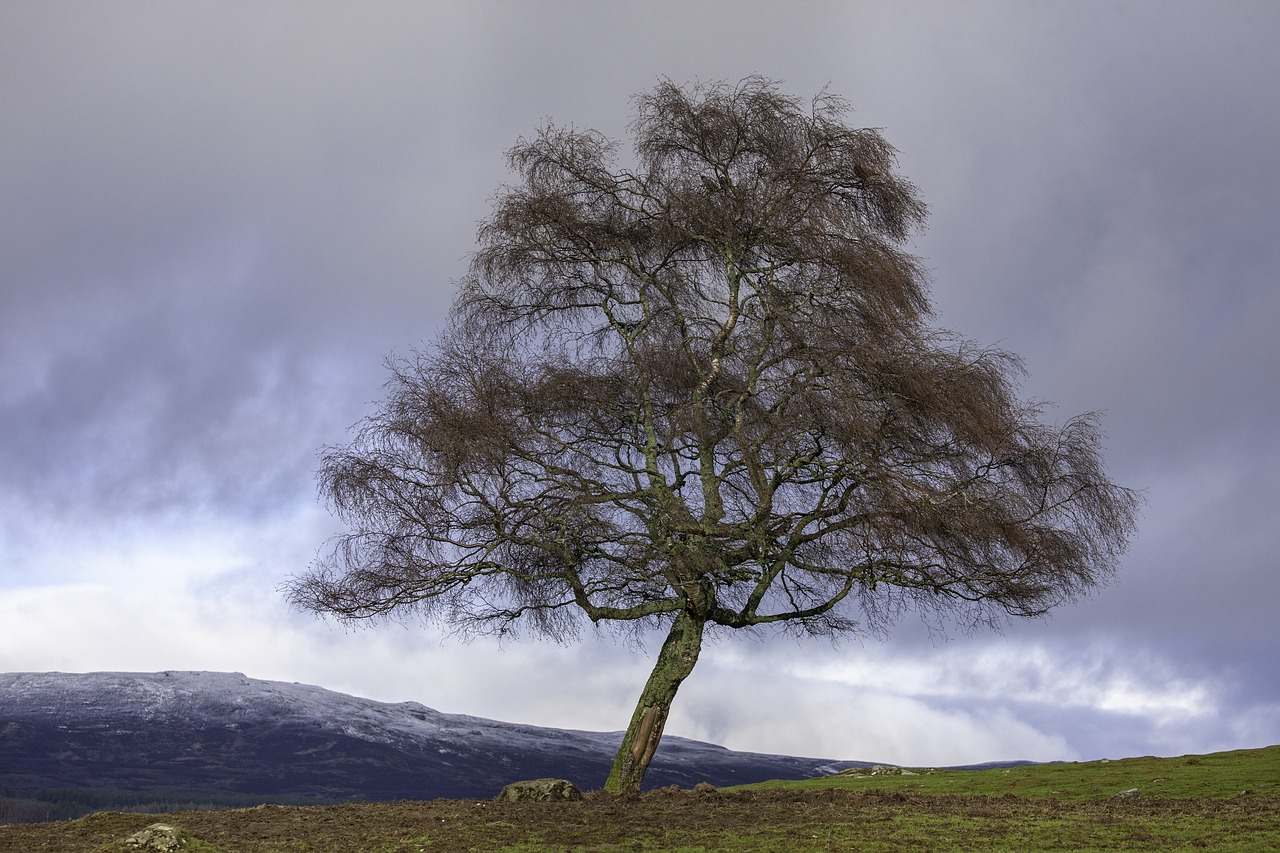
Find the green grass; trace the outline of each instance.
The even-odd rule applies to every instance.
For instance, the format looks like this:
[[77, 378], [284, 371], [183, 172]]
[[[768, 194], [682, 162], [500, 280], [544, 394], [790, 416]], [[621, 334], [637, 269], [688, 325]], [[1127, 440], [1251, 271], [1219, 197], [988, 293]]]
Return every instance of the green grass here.
[[[303, 807], [275, 806], [168, 814], [158, 819], [180, 827], [191, 836], [190, 853], [415, 853], [470, 850], [539, 853], [550, 851], [742, 851], [1081, 851], [1280, 850], [1280, 746], [1174, 758], [1143, 758], [972, 771], [918, 771], [916, 775], [839, 776], [796, 782], [777, 782], [702, 793], [665, 790], [625, 798], [594, 794], [579, 802], [518, 804], [452, 800]], [[159, 818], [141, 814], [105, 812], [67, 822], [0, 826], [0, 850], [40, 850], [49, 853], [116, 853], [127, 836]], [[1113, 794], [1138, 787], [1141, 800], [1115, 800]]]
[[[537, 804], [503, 809], [500, 819], [477, 806], [436, 807], [417, 822], [416, 831], [388, 833], [387, 814], [375, 806], [340, 807], [331, 821], [294, 820], [294, 808], [276, 813], [296, 828], [297, 836], [289, 840], [262, 837], [259, 827], [236, 826], [243, 813], [196, 812], [177, 822], [192, 832], [191, 853], [333, 853], [356, 850], [378, 853], [423, 853], [427, 851], [504, 851], [508, 853], [548, 853], [552, 851], [676, 851], [682, 853], [785, 851], [798, 853], [852, 850], [879, 853], [908, 850], [947, 851], [1275, 850], [1280, 842], [1280, 809], [1248, 796], [1215, 802], [1203, 800], [1111, 804], [978, 796], [931, 797], [917, 794], [845, 795], [818, 791], [791, 802], [733, 802], [733, 795], [711, 795], [692, 808], [675, 800], [632, 802], [624, 812], [606, 807], [585, 812], [575, 804]], [[81, 820], [85, 835], [8, 848], [0, 831], [0, 849], [116, 853], [123, 838], [147, 822], [135, 815], [103, 814]], [[448, 820], [438, 817], [448, 807]]]
[[1004, 769], [970, 770], [912, 769], [913, 775], [859, 775], [867, 770], [797, 782], [767, 782], [724, 790], [821, 790], [833, 788], [855, 791], [901, 791], [942, 795], [947, 794], [1001, 796], [1009, 794], [1032, 799], [1050, 798], [1074, 801], [1100, 799], [1136, 787], [1144, 797], [1177, 798], [1227, 798], [1243, 793], [1280, 795], [1280, 745], [1263, 748], [1167, 758], [1147, 757], [1037, 765]]

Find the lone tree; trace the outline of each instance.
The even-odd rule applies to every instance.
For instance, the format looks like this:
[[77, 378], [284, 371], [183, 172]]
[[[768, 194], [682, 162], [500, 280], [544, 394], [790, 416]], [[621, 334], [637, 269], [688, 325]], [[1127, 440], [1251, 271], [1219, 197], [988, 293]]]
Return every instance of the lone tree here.
[[611, 792], [638, 788], [661, 737], [672, 701], [697, 661], [706, 631], [775, 625], [818, 636], [881, 629], [909, 608], [976, 625], [1039, 615], [1109, 579], [1133, 529], [1137, 498], [1103, 473], [1096, 416], [1083, 415], [1056, 427], [1041, 421], [1041, 407], [1017, 398], [1018, 358], [930, 327], [925, 272], [902, 245], [926, 215], [913, 186], [894, 173], [894, 151], [876, 130], [847, 127], [844, 101], [823, 92], [809, 104], [780, 93], [775, 83], [754, 76], [734, 85], [660, 85], [636, 99], [634, 171], [615, 164], [619, 145], [596, 132], [548, 125], [506, 155], [519, 181], [500, 190], [443, 336], [411, 359], [393, 362], [386, 400], [346, 447], [328, 449], [319, 474], [322, 492], [348, 527], [286, 591], [296, 606], [353, 621], [414, 612], [466, 632], [505, 633], [524, 625], [565, 640], [582, 622], [663, 627], [667, 633], [604, 787]]

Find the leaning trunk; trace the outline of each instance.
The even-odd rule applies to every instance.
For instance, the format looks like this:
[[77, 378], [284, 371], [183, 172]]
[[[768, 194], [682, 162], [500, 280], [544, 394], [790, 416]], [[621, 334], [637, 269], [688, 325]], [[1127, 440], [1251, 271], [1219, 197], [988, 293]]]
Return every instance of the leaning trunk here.
[[700, 653], [705, 621], [682, 610], [674, 621], [671, 630], [660, 651], [653, 670], [643, 690], [604, 787], [605, 791], [615, 793], [638, 789], [659, 744], [672, 703], [680, 685], [693, 669]]

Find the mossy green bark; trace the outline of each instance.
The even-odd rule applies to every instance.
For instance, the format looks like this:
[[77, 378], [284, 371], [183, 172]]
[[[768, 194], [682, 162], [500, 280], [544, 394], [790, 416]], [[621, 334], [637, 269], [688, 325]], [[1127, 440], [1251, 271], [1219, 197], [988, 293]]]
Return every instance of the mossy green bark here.
[[683, 610], [677, 616], [659, 653], [653, 670], [642, 692], [604, 787], [605, 791], [615, 793], [638, 790], [662, 736], [671, 705], [682, 682], [693, 670], [700, 652], [706, 621]]

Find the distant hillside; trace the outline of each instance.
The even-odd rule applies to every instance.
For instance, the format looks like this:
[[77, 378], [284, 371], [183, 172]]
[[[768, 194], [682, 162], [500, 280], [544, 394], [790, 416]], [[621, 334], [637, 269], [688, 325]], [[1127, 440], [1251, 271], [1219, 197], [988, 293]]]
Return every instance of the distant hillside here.
[[[509, 781], [550, 776], [569, 778], [585, 790], [602, 786], [622, 734], [572, 731], [504, 723], [465, 715], [445, 714], [416, 703], [384, 704], [305, 685], [256, 680], [237, 673], [166, 672], [158, 673], [0, 673], [0, 797], [49, 799], [49, 789], [86, 789], [146, 792], [171, 800], [198, 793], [214, 801], [374, 800], [493, 797]], [[870, 763], [745, 753], [682, 738], [665, 737], [647, 776], [647, 787], [690, 786], [704, 780], [720, 786], [768, 780], [808, 778]]]

